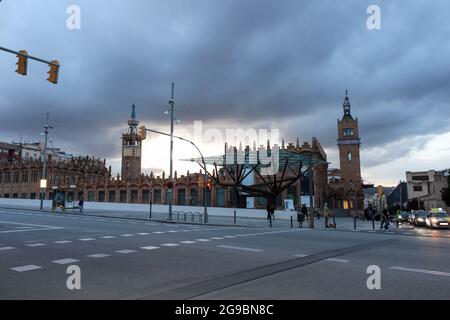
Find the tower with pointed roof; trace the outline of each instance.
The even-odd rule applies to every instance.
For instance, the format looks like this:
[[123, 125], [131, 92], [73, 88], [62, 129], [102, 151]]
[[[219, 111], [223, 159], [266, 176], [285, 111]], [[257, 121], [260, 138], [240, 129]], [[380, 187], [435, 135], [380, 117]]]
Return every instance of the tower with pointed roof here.
[[121, 180], [131, 180], [136, 178], [141, 175], [141, 160], [142, 140], [138, 132], [138, 128], [139, 122], [136, 118], [136, 108], [133, 103], [132, 108], [130, 120], [129, 118], [128, 123], [129, 128], [127, 132], [122, 135], [122, 157]]
[[341, 181], [344, 193], [342, 195], [341, 204], [343, 209], [363, 209], [363, 200], [360, 196], [362, 191], [362, 185], [360, 161], [360, 147], [361, 143], [359, 133], [358, 118], [353, 118], [351, 111], [351, 106], [348, 95], [348, 91], [346, 89], [343, 105], [343, 118], [337, 120], [338, 128], [338, 141], [339, 154], [341, 177]]

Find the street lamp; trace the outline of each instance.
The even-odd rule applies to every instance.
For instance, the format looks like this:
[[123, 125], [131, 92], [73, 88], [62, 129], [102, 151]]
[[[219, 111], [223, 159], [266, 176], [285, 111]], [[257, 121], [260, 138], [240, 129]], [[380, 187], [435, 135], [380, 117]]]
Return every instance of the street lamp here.
[[49, 129], [50, 129], [54, 128], [49, 125], [49, 113], [47, 112], [46, 122], [44, 126], [44, 133], [45, 139], [43, 155], [43, 161], [42, 174], [40, 182], [41, 195], [40, 198], [40, 209], [42, 212], [43, 208], [43, 203], [45, 195], [45, 191], [47, 187], [46, 166], [47, 168], [47, 151], [48, 137]]
[[[172, 82], [171, 91], [171, 99], [169, 100], [170, 110], [171, 121], [170, 124], [170, 160], [169, 181], [172, 185], [173, 183], [173, 142], [174, 120], [174, 86], [175, 86], [174, 82]], [[169, 220], [172, 221], [172, 214], [173, 194], [173, 190], [171, 187], [168, 191], [169, 213]]]

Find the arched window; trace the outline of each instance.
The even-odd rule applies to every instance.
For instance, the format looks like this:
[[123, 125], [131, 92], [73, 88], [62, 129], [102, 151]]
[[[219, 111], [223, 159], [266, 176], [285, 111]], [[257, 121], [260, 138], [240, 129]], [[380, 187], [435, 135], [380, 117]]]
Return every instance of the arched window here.
[[349, 150], [347, 157], [348, 159], [348, 161], [352, 161], [352, 154]]

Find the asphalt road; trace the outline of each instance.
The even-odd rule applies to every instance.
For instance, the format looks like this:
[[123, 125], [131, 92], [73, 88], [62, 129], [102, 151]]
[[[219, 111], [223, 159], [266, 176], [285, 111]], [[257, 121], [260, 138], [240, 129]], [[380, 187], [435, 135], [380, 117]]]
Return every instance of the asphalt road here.
[[[0, 214], [0, 299], [381, 299], [450, 299], [450, 234], [449, 230], [395, 229], [389, 233], [367, 230], [357, 231], [293, 229], [287, 228], [226, 227], [160, 223], [126, 219], [32, 212], [23, 210], [1, 209]], [[381, 274], [381, 290], [368, 290], [367, 285], [367, 268], [372, 265], [380, 266]], [[69, 290], [66, 285], [68, 277], [67, 267], [77, 265], [81, 271], [81, 290]]]

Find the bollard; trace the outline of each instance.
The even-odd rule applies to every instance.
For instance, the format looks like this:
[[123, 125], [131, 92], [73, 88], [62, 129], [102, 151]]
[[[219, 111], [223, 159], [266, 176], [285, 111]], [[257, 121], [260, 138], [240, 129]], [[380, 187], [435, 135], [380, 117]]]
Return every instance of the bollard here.
[[234, 210], [234, 224], [236, 224], [236, 210]]
[[186, 212], [184, 212], [184, 222], [187, 222], [187, 219]]
[[272, 228], [272, 220], [271, 215], [269, 219], [270, 223], [270, 228]]
[[357, 219], [355, 214], [354, 219], [354, 230], [356, 230], [356, 219]]
[[290, 220], [291, 224], [291, 228], [293, 228], [293, 218], [291, 214]]
[[199, 214], [199, 224], [202, 224], [202, 216], [203, 215]]
[[194, 218], [195, 220], [194, 214], [195, 213], [191, 213], [191, 222], [194, 223]]
[[179, 213], [177, 213], [177, 223], [179, 220]]

